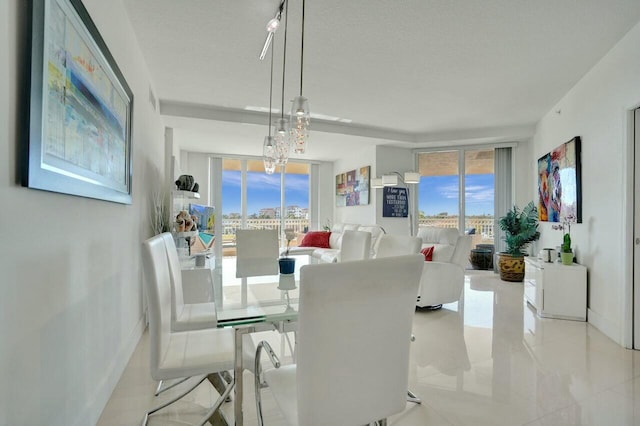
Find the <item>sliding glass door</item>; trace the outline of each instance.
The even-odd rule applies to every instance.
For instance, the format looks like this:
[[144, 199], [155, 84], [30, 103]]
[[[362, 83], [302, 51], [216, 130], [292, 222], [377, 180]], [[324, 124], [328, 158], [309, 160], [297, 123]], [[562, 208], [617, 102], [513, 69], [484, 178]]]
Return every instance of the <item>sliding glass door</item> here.
[[[265, 173], [262, 160], [244, 159], [230, 159], [224, 158], [222, 164], [221, 195], [223, 256], [235, 256], [235, 235], [237, 229], [278, 229], [281, 240], [283, 236], [283, 229], [292, 228], [297, 232], [304, 232], [309, 228], [310, 165], [303, 163], [289, 163], [282, 172], [269, 175]], [[281, 241], [281, 247], [287, 243]]]
[[487, 149], [432, 151], [418, 154], [418, 168], [421, 175], [418, 193], [419, 226], [433, 226], [457, 228], [474, 237], [472, 247], [479, 243], [493, 244], [494, 210], [494, 148]]
[[494, 150], [490, 149], [486, 150], [470, 150], [464, 152], [465, 181], [464, 224], [465, 233], [473, 235], [472, 247], [479, 243], [488, 244], [493, 244], [494, 208]]

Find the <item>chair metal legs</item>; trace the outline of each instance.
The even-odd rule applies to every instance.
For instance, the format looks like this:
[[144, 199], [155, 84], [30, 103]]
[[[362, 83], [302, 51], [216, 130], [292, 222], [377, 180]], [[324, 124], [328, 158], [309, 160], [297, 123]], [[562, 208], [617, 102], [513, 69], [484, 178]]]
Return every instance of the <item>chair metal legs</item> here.
[[154, 395], [157, 396], [166, 391], [188, 380], [191, 377], [186, 377], [170, 385], [163, 388], [162, 385], [164, 384], [164, 380], [160, 380], [157, 387], [156, 391]]
[[414, 394], [411, 390], [407, 390], [407, 398], [406, 398], [408, 402], [416, 403], [417, 404], [421, 404], [421, 399]]
[[[179, 400], [188, 394], [201, 384], [208, 377], [205, 375], [200, 378], [197, 382], [167, 402], [147, 412], [144, 417], [142, 422], [142, 426], [147, 426], [149, 416]], [[199, 425], [204, 425], [213, 414], [220, 406], [229, 395], [235, 384], [233, 380], [225, 389], [216, 402], [207, 413]], [[189, 378], [182, 379], [178, 382], [164, 389], [160, 389], [161, 385], [158, 388], [160, 393], [183, 382]]]
[[261, 362], [260, 364], [262, 350], [265, 349], [271, 361], [275, 368], [280, 368], [280, 361], [271, 347], [266, 341], [261, 341], [257, 346], [256, 350], [254, 374], [255, 392], [256, 407], [258, 426], [263, 426], [260, 388], [267, 386], [261, 382]]

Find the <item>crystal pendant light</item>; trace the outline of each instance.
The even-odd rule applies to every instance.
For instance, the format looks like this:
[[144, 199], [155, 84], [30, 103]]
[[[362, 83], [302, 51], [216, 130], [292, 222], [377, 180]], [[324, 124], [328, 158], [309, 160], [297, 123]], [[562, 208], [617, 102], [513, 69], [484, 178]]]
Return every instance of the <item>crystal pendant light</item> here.
[[286, 165], [288, 161], [290, 152], [290, 144], [288, 124], [288, 120], [281, 117], [278, 121], [274, 138], [275, 150], [275, 156], [277, 165], [282, 167]]
[[296, 97], [293, 101], [291, 112], [291, 136], [294, 147], [294, 152], [301, 154], [305, 153], [306, 147], [309, 137], [310, 114], [307, 97], [302, 96], [303, 88], [303, 69], [304, 47], [304, 34], [305, 12], [305, 0], [302, 0], [302, 20], [301, 43], [301, 55], [300, 78], [300, 95]]
[[276, 164], [281, 167], [284, 167], [287, 163], [289, 158], [291, 141], [290, 141], [289, 120], [284, 117], [284, 106], [286, 66], [287, 33], [288, 13], [288, 3], [287, 1], [284, 17], [284, 33], [283, 56], [282, 76], [281, 107], [281, 116], [277, 123], [274, 135], [275, 150], [276, 156]]
[[275, 172], [276, 164], [275, 151], [274, 142], [274, 138], [270, 136], [266, 136], [264, 139], [263, 150], [263, 160], [265, 172], [267, 174], [272, 174]]
[[276, 165], [275, 148], [274, 139], [271, 135], [272, 125], [272, 100], [273, 78], [273, 57], [275, 48], [271, 48], [270, 80], [269, 103], [269, 119], [268, 128], [269, 134], [264, 138], [263, 147], [263, 161], [265, 173], [270, 175], [274, 173]]

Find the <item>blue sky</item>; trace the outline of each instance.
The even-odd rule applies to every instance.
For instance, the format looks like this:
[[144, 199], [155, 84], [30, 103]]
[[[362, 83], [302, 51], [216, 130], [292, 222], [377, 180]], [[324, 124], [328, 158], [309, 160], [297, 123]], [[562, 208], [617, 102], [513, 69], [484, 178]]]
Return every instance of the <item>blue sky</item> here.
[[[419, 188], [419, 195], [418, 210], [423, 212], [427, 215], [434, 215], [442, 212], [446, 212], [450, 215], [458, 215], [458, 189], [459, 181], [458, 176], [438, 176], [426, 177], [422, 176]], [[481, 215], [486, 214], [493, 215], [494, 203], [494, 174], [484, 174], [482, 175], [466, 175], [466, 201], [465, 203], [467, 215]]]
[[[280, 206], [280, 173], [270, 175], [260, 172], [247, 172], [247, 214], [257, 214], [263, 208], [274, 208]], [[241, 191], [241, 171], [223, 171], [222, 184], [223, 214], [240, 213]], [[308, 175], [294, 174], [286, 174], [285, 179], [286, 184], [285, 191], [286, 206], [297, 205], [303, 208], [308, 208], [309, 179]]]
[[[434, 177], [422, 177], [419, 187], [419, 210], [428, 215], [434, 215], [445, 211], [450, 215], [458, 215], [458, 176], [436, 176]], [[258, 213], [262, 208], [276, 207], [280, 206], [280, 176], [277, 172], [272, 175], [255, 172], [247, 172], [247, 197], [248, 203], [247, 210], [248, 214]], [[486, 214], [493, 215], [494, 197], [494, 175], [466, 175], [466, 203], [467, 215], [481, 215]], [[240, 213], [240, 186], [241, 178], [240, 171], [224, 171], [222, 188], [223, 206], [223, 214]], [[303, 208], [308, 208], [308, 192], [309, 184], [308, 175], [287, 174], [285, 195], [286, 205], [297, 205]]]

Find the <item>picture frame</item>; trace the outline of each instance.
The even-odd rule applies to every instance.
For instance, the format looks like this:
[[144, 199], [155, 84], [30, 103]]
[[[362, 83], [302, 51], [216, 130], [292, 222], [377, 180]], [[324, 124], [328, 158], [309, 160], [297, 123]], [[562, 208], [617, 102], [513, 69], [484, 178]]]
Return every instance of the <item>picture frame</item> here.
[[383, 187], [383, 217], [397, 217], [404, 218], [408, 217], [408, 192], [406, 188], [392, 186], [392, 187]]
[[132, 203], [132, 127], [133, 93], [81, 0], [33, 0], [29, 92], [29, 120], [22, 152], [22, 185], [31, 188], [128, 204]]
[[336, 206], [339, 207], [364, 205], [368, 205], [370, 201], [369, 192], [370, 194], [370, 166], [366, 166], [360, 168], [348, 171], [348, 172], [336, 175]]
[[538, 159], [538, 220], [545, 222], [567, 222], [582, 223], [581, 162], [581, 138], [577, 136]]

